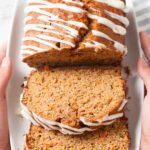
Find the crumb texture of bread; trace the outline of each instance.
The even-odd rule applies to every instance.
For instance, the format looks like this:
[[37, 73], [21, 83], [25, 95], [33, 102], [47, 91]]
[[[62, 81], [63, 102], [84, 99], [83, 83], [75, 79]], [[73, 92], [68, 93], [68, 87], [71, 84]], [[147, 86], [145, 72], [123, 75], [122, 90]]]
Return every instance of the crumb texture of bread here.
[[25, 21], [24, 34], [23, 43], [21, 49], [21, 53], [22, 61], [26, 63], [32, 67], [39, 67], [45, 65], [57, 66], [70, 65], [98, 64], [105, 65], [115, 65], [120, 64], [124, 55], [126, 55], [127, 51], [125, 44], [126, 27], [130, 24], [125, 14], [125, 10], [126, 6], [123, 1], [110, 3], [109, 2], [94, 0], [75, 0], [77, 1], [69, 0], [28, 0], [28, 4], [25, 9], [26, 16]]
[[125, 97], [125, 81], [121, 77], [121, 68], [117, 67], [116, 68], [108, 67], [100, 67], [78, 67], [46, 68], [36, 71], [32, 72], [27, 81], [27, 85], [24, 89], [24, 95], [23, 93], [22, 103], [27, 107], [29, 111], [34, 113], [43, 118], [51, 121], [55, 121], [72, 127], [79, 128], [83, 125], [80, 124], [80, 118], [83, 117], [89, 122], [102, 121], [104, 117], [109, 116], [107, 115], [115, 114], [123, 101]]
[[119, 120], [113, 124], [91, 133], [84, 133], [83, 135], [77, 136], [68, 136], [64, 135], [57, 131], [49, 131], [37, 126], [31, 125], [29, 134], [26, 135], [26, 147], [28, 147], [28, 150], [128, 150], [130, 143], [129, 135], [128, 130], [127, 123], [126, 119], [121, 119]]

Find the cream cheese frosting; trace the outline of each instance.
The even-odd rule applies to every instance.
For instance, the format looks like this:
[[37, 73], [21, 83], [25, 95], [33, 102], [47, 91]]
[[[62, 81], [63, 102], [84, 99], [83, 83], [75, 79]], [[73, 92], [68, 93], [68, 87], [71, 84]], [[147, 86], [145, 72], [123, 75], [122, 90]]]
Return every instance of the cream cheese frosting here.
[[119, 25], [117, 25], [108, 19], [104, 17], [101, 17], [96, 15], [90, 14], [88, 14], [88, 16], [90, 19], [94, 19], [98, 21], [97, 22], [106, 26], [113, 30], [113, 32], [121, 35], [125, 35], [126, 33], [126, 29], [123, 27]]
[[124, 99], [116, 113], [117, 114], [108, 115], [105, 117], [100, 121], [98, 120], [94, 123], [93, 123], [86, 121], [84, 117], [81, 117], [80, 119], [84, 125], [91, 126], [97, 126], [104, 125], [108, 125], [112, 124], [115, 120], [116, 119], [123, 117], [124, 113], [123, 115], [123, 112], [121, 112], [124, 108], [126, 105], [128, 101], [127, 99]]
[[126, 13], [127, 11], [128, 13], [128, 8], [126, 7], [124, 2], [120, 0], [95, 0], [93, 1], [104, 3], [110, 6], [121, 10]]

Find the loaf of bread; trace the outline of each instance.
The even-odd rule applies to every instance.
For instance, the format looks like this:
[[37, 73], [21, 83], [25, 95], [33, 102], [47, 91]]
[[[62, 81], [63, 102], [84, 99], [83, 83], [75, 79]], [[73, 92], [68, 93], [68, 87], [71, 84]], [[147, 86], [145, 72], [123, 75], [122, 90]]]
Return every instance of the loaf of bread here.
[[121, 77], [121, 68], [105, 67], [100, 67], [74, 67], [50, 68], [46, 67], [31, 73], [24, 88], [23, 94], [21, 97], [22, 114], [27, 118], [31, 120], [34, 124], [43, 126], [44, 128], [58, 130], [65, 134], [81, 134], [85, 131], [92, 131], [104, 125], [109, 125], [117, 119], [123, 116], [123, 109], [127, 102], [124, 98], [125, 98], [125, 81]]
[[57, 66], [70, 65], [82, 65], [84, 64], [89, 65], [94, 64], [109, 65], [113, 65], [120, 64], [123, 56], [127, 54], [127, 46], [126, 48], [125, 43], [126, 27], [130, 24], [125, 14], [127, 11], [126, 6], [123, 0], [59, 0], [28, 0], [28, 4], [25, 10], [26, 14], [24, 32], [23, 43], [21, 49], [21, 57], [22, 61], [26, 63], [32, 67], [39, 67], [45, 65]]
[[29, 134], [26, 135], [25, 148], [25, 150], [128, 150], [130, 143], [129, 135], [128, 130], [127, 123], [126, 119], [122, 119], [109, 126], [105, 127], [100, 130], [90, 133], [86, 133], [82, 135], [74, 136], [76, 135], [67, 135], [69, 136], [64, 135], [57, 131], [49, 131], [37, 126], [31, 125]]

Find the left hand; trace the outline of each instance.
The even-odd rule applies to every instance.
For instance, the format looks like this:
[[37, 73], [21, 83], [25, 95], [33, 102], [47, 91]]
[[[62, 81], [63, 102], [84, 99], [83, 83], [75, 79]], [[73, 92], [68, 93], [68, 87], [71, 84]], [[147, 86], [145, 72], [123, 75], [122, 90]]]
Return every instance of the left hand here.
[[10, 79], [11, 73], [11, 62], [9, 58], [7, 57], [6, 56], [6, 48], [2, 48], [1, 50], [0, 48], [0, 150], [10, 150], [11, 148], [10, 149], [9, 132], [8, 124], [7, 113], [7, 105], [6, 96], [5, 94], [9, 79]]

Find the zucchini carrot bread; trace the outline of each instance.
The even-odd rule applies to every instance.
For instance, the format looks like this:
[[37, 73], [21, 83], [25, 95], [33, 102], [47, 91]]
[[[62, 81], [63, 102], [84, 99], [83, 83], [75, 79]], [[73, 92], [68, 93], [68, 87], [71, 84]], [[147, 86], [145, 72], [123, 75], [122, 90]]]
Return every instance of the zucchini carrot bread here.
[[125, 42], [126, 29], [129, 24], [129, 22], [126, 16], [127, 11], [125, 2], [122, 0], [111, 0], [113, 1], [105, 0], [49, 0], [28, 0], [28, 4], [25, 10], [26, 15], [25, 22], [23, 42], [21, 49], [21, 57], [22, 61], [26, 63], [32, 67], [39, 67], [45, 65], [57, 66], [72, 65], [89, 65], [93, 64], [108, 65], [116, 65], [120, 64], [123, 58], [127, 53], [127, 48]]
[[30, 66], [37, 69], [31, 72], [24, 83], [23, 93], [21, 94], [20, 101], [22, 109], [21, 113], [26, 118], [32, 122], [29, 132], [26, 136], [25, 145], [25, 150], [112, 150], [128, 150], [130, 142], [129, 134], [127, 125], [127, 121], [124, 117], [124, 109], [127, 103], [125, 98], [126, 92], [126, 83], [122, 78], [121, 69], [121, 63], [124, 57], [127, 53], [127, 48], [125, 44], [126, 30], [129, 24], [129, 19], [125, 16], [128, 11], [124, 0], [29, 0], [25, 10], [26, 15], [25, 19], [24, 34], [21, 50], [21, 60]]

